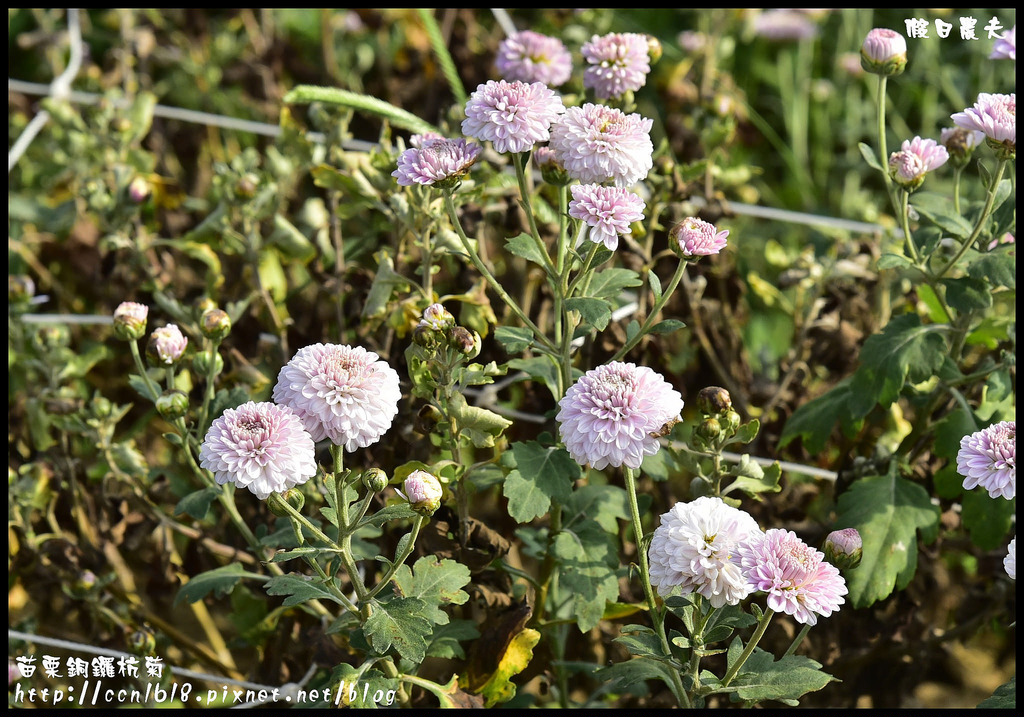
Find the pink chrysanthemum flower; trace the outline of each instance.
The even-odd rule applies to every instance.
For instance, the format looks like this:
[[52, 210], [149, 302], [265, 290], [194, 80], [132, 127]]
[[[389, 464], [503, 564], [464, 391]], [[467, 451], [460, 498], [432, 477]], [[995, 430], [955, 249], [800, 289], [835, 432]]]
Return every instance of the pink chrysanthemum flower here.
[[615, 108], [587, 103], [580, 107], [569, 107], [562, 118], [552, 126], [550, 144], [557, 160], [573, 178], [583, 183], [600, 184], [610, 180], [617, 186], [630, 186], [645, 178], [653, 166], [653, 144], [649, 135], [654, 122], [635, 113], [627, 115]]
[[635, 33], [610, 33], [603, 36], [594, 35], [590, 41], [582, 46], [581, 54], [589, 65], [584, 73], [583, 82], [585, 88], [594, 90], [598, 99], [619, 98], [628, 91], [636, 91], [645, 85], [647, 76], [650, 71], [649, 42], [647, 35]]
[[913, 140], [904, 140], [900, 151], [891, 154], [889, 164], [890, 175], [898, 184], [911, 191], [918, 188], [923, 182], [927, 174], [946, 163], [949, 158], [948, 150], [942, 145], [931, 139], [923, 139], [916, 135]]
[[645, 455], [654, 455], [660, 447], [659, 438], [679, 420], [683, 404], [681, 396], [663, 377], [648, 367], [639, 367], [631, 363], [614, 362], [592, 369], [574, 383], [559, 402], [560, 410], [556, 416], [562, 440], [573, 459], [582, 465], [589, 463], [595, 469], [625, 465], [634, 469], [639, 468]]
[[470, 169], [483, 149], [477, 144], [461, 138], [456, 140], [440, 139], [425, 140], [420, 148], [412, 148], [405, 150], [399, 158], [397, 168], [392, 174], [402, 186], [437, 184], [442, 187], [455, 185]]
[[420, 134], [415, 134], [410, 137], [409, 144], [415, 148], [420, 149], [436, 141], [444, 141], [447, 139], [442, 134], [432, 131], [428, 131]]
[[148, 306], [134, 302], [126, 301], [118, 305], [113, 314], [113, 325], [116, 336], [124, 340], [136, 340], [141, 338], [145, 333], [148, 315]]
[[980, 486], [986, 489], [992, 498], [1001, 497], [1011, 501], [1015, 496], [1015, 421], [1003, 421], [962, 438], [957, 458], [957, 472], [964, 477], [963, 488], [969, 490]]
[[988, 59], [1009, 59], [1015, 61], [1015, 24], [1010, 30], [1005, 33], [1002, 38], [996, 39], [991, 53]]
[[566, 110], [559, 95], [539, 81], [533, 83], [498, 81], [492, 80], [478, 86], [467, 101], [466, 116], [461, 125], [464, 134], [482, 141], [489, 140], [496, 151], [518, 153], [531, 150], [536, 143], [548, 141], [551, 124]]
[[452, 314], [439, 303], [434, 303], [427, 307], [423, 313], [419, 325], [437, 331], [442, 331], [455, 326], [456, 322]]
[[316, 474], [315, 445], [299, 419], [288, 407], [267, 402], [257, 403], [251, 401], [233, 409], [228, 409], [212, 423], [200, 449], [200, 465], [213, 473], [218, 483], [222, 485], [231, 482], [248, 489], [261, 499], [265, 499], [273, 492], [284, 493], [289, 489], [305, 482]]
[[726, 246], [729, 230], [719, 230], [712, 224], [695, 217], [688, 217], [673, 228], [670, 233], [673, 248], [680, 257], [691, 259], [695, 257], [714, 255], [719, 253]]
[[741, 567], [737, 550], [741, 545], [762, 535], [758, 525], [748, 513], [728, 505], [719, 498], [703, 496], [689, 503], [678, 503], [668, 512], [662, 515], [659, 527], [655, 531], [648, 551], [651, 584], [663, 596], [668, 596], [677, 585], [684, 594], [695, 592], [703, 596], [716, 608], [737, 604], [752, 591]]
[[621, 187], [605, 187], [593, 184], [574, 185], [570, 188], [573, 198], [569, 203], [569, 216], [582, 220], [590, 227], [587, 238], [594, 243], [603, 243], [608, 249], [613, 251], [617, 248], [619, 236], [629, 236], [631, 232], [630, 223], [643, 219], [644, 201], [638, 196]]
[[319, 343], [302, 348], [281, 370], [273, 392], [274, 401], [293, 409], [315, 442], [326, 438], [350, 452], [376, 442], [390, 427], [397, 412], [401, 393], [398, 374], [376, 354], [359, 347]]
[[843, 596], [848, 593], [846, 582], [837, 568], [824, 560], [824, 555], [806, 544], [791, 530], [772, 529], [738, 546], [739, 558], [752, 591], [767, 592], [767, 605], [771, 610], [788, 614], [802, 624], [815, 626], [819, 614], [827, 618], [845, 602]]
[[984, 133], [990, 144], [1015, 152], [1015, 93], [1008, 94], [998, 94], [980, 93], [973, 107], [951, 115], [954, 124], [965, 129], [980, 131]]
[[181, 359], [188, 345], [188, 339], [182, 333], [179, 327], [175, 324], [169, 324], [152, 331], [147, 347], [147, 356], [155, 362], [169, 366], [173, 365]]
[[1003, 563], [1004, 569], [1011, 579], [1015, 580], [1015, 538], [1013, 538], [1008, 545], [1008, 550], [1007, 554], [1004, 558]]
[[505, 81], [540, 82], [551, 87], [556, 87], [568, 81], [572, 71], [572, 61], [571, 54], [559, 39], [528, 30], [524, 30], [509, 36], [500, 43], [495, 62], [496, 68]]
[[421, 470], [414, 470], [403, 482], [404, 495], [414, 510], [425, 515], [433, 514], [439, 508], [443, 495], [443, 489], [437, 478], [431, 473]]
[[754, 20], [754, 30], [756, 34], [767, 39], [779, 41], [811, 39], [818, 35], [818, 26], [804, 13], [787, 9], [773, 9], [761, 12]]

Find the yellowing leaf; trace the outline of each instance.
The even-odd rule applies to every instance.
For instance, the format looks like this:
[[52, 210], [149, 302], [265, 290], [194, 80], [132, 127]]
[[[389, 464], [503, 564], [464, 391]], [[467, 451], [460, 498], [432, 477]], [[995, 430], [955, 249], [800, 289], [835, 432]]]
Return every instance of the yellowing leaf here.
[[[516, 688], [510, 678], [523, 671], [528, 665], [533, 656], [533, 649], [540, 640], [540, 632], [529, 628], [525, 628], [514, 636], [506, 648], [498, 664], [497, 668], [483, 686], [476, 692], [484, 697], [485, 707], [489, 708], [497, 704], [506, 702], [515, 696]], [[460, 678], [460, 684], [465, 681]]]

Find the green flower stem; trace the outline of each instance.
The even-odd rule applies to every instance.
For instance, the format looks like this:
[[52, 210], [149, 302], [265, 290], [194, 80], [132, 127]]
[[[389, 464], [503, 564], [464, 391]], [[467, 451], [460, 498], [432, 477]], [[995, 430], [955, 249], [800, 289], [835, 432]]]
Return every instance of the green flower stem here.
[[534, 621], [538, 623], [543, 622], [546, 614], [546, 605], [553, 581], [557, 566], [557, 562], [553, 553], [555, 538], [561, 530], [562, 516], [562, 504], [558, 501], [552, 498], [549, 514], [549, 522], [548, 537], [544, 560], [541, 567], [534, 604]]
[[161, 392], [159, 388], [149, 375], [141, 356], [138, 346], [137, 341], [133, 340], [128, 342], [136, 367], [138, 371], [152, 395], [152, 399], [155, 403], [156, 398], [160, 396]]
[[556, 270], [561, 278], [562, 286], [567, 286], [566, 263], [566, 258], [568, 247], [568, 195], [569, 191], [567, 185], [558, 186], [559, 220], [559, 232], [557, 250], [557, 257]]
[[519, 306], [509, 295], [489, 270], [484, 266], [477, 253], [473, 251], [469, 240], [458, 218], [451, 191], [445, 190], [444, 195], [446, 208], [452, 221], [463, 247], [474, 265], [492, 288], [509, 308], [533, 333], [535, 339], [550, 353], [557, 353], [557, 348], [523, 311]]
[[342, 547], [328, 536], [301, 513], [292, 506], [278, 493], [272, 493], [268, 500], [274, 502], [275, 507], [287, 512], [289, 517], [297, 522], [327, 546], [330, 551], [343, 553]]
[[665, 290], [652, 307], [636, 335], [619, 349], [611, 360], [616, 361], [620, 360], [639, 343], [653, 325], [664, 306], [679, 284], [686, 270], [687, 264], [686, 260], [680, 260], [678, 265]]
[[203, 402], [200, 411], [200, 419], [196, 427], [198, 437], [204, 436], [208, 426], [207, 421], [211, 419], [209, 415], [209, 410], [215, 395], [216, 362], [216, 358], [220, 342], [216, 340], [210, 340], [208, 353], [212, 360], [208, 361], [207, 371]]
[[703, 648], [704, 642], [703, 633], [707, 623], [713, 611], [713, 608], [706, 613], [700, 610], [701, 615], [691, 638], [691, 650], [689, 664], [689, 673], [692, 677], [694, 682], [693, 687], [694, 694], [700, 694], [701, 689], [700, 672], [699, 668], [701, 657], [700, 650], [697, 648], [695, 643], [699, 643]]
[[306, 562], [314, 568], [323, 581], [324, 586], [333, 594], [346, 609], [355, 614], [359, 614], [358, 607], [350, 601], [348, 597], [343, 593], [332, 578], [326, 572], [314, 557], [306, 556]]
[[168, 391], [175, 389], [175, 371], [173, 366], [167, 366], [165, 369], [165, 379]]
[[770, 609], [766, 609], [759, 621], [758, 626], [745, 647], [741, 655], [728, 671], [722, 681], [722, 688], [727, 687], [736, 676], [743, 665], [753, 652], [762, 637], [775, 613]]
[[980, 235], [992, 211], [997, 190], [1003, 176], [1008, 160], [1004, 159], [999, 159], [992, 183], [989, 188], [986, 203], [969, 238], [963, 244], [955, 256], [935, 275], [935, 279], [940, 279], [956, 265], [968, 249], [972, 247]]
[[[625, 481], [628, 493], [634, 537], [641, 571], [641, 581], [651, 618], [656, 630], [663, 649], [666, 655], [672, 655], [664, 627], [664, 622], [651, 586], [648, 558], [643, 546], [643, 528], [639, 511], [636, 486], [636, 477], [633, 469], [627, 466], [624, 470]], [[673, 669], [672, 674], [674, 691], [680, 698], [681, 706], [689, 708], [691, 705], [678, 673]]]
[[953, 202], [954, 200], [954, 210], [956, 214], [961, 215], [961, 201], [960, 197], [961, 191], [961, 180], [963, 169], [963, 167], [957, 166], [954, 169], [953, 181], [954, 187]]
[[811, 625], [805, 624], [796, 636], [791, 644], [782, 657], [784, 658], [793, 655], [811, 629]]
[[558, 273], [549, 256], [549, 251], [540, 236], [535, 214], [532, 209], [531, 194], [525, 168], [525, 159], [528, 155], [524, 153], [513, 153], [512, 157], [520, 193], [520, 201], [529, 223], [531, 237], [537, 245], [540, 254], [544, 259], [544, 268], [549, 277], [554, 281], [558, 278]]
[[354, 589], [359, 602], [365, 604], [368, 598], [367, 589], [360, 576], [352, 555], [351, 540], [354, 522], [350, 522], [346, 475], [343, 469], [344, 452], [342, 447], [332, 444], [330, 449], [332, 455], [336, 493], [338, 500], [339, 536], [340, 543], [328, 543], [338, 546], [342, 564]]
[[[401, 684], [401, 680], [409, 676], [400, 674], [390, 656], [385, 656], [378, 660], [376, 664], [380, 664], [386, 676], [390, 678], [399, 680], [398, 693], [399, 702], [407, 708], [410, 704], [410, 699], [404, 688]], [[358, 674], [361, 678], [362, 671]]]
[[[576, 289], [584, 280], [589, 278], [594, 258], [602, 245], [591, 241], [587, 254], [581, 267], [577, 274], [570, 283], [566, 292], [566, 297], [570, 297], [576, 295]], [[579, 235], [582, 235], [587, 225], [581, 224]]]
[[388, 583], [398, 569], [413, 552], [418, 535], [427, 518], [420, 515], [416, 519], [413, 525], [409, 540], [401, 555], [397, 556], [395, 560], [387, 572], [378, 583], [366, 596], [367, 600], [378, 594]]
[[920, 264], [920, 255], [909, 227], [909, 199], [910, 193], [901, 188], [896, 191], [899, 199], [899, 208], [898, 206], [899, 218], [910, 257], [915, 264]]
[[886, 105], [886, 93], [887, 75], [878, 75], [879, 79], [876, 98], [877, 112], [877, 127], [879, 142], [879, 162], [887, 192], [893, 204], [894, 208], [898, 206], [893, 196], [893, 182], [887, 170], [888, 164], [885, 117]]

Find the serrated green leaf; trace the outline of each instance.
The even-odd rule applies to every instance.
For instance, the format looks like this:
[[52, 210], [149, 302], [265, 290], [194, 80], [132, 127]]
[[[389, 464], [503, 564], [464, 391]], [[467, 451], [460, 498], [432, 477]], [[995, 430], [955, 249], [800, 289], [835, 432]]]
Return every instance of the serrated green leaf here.
[[517, 354], [521, 353], [531, 346], [533, 342], [533, 333], [531, 329], [524, 327], [518, 327], [498, 326], [495, 331], [494, 336], [504, 347], [507, 353], [512, 354]]
[[552, 498], [563, 502], [570, 497], [573, 482], [579, 477], [581, 469], [564, 448], [546, 447], [535, 441], [513, 443], [511, 451], [517, 468], [509, 473], [503, 487], [503, 494], [508, 500], [509, 515], [521, 523], [528, 522], [548, 512]]
[[877, 403], [886, 408], [897, 399], [906, 382], [917, 383], [928, 379], [938, 371], [947, 352], [947, 342], [943, 333], [947, 327], [940, 325], [923, 325], [917, 314], [907, 313], [894, 317], [880, 333], [872, 335], [865, 342], [860, 355], [861, 365], [854, 376], [849, 399], [849, 410], [856, 414], [865, 415]]
[[128, 379], [129, 385], [141, 396], [153, 402], [154, 402], [158, 396], [154, 395], [146, 381], [142, 377], [135, 374], [129, 374]]
[[423, 600], [413, 597], [399, 597], [385, 602], [373, 601], [370, 617], [363, 624], [363, 629], [373, 648], [380, 654], [384, 654], [393, 647], [404, 658], [418, 664], [425, 658], [428, 639], [433, 629], [433, 624], [426, 615], [432, 610]]
[[435, 625], [427, 650], [427, 656], [438, 657], [449, 659], [465, 659], [466, 655], [461, 643], [478, 638], [480, 633], [475, 624], [469, 620], [452, 620], [448, 623]]
[[518, 358], [510, 360], [507, 365], [510, 370], [519, 370], [528, 374], [532, 379], [541, 381], [549, 390], [553, 397], [557, 391], [559, 376], [559, 369], [550, 356], [545, 355], [528, 358]]
[[606, 328], [610, 320], [612, 311], [611, 307], [606, 300], [589, 297], [576, 297], [565, 300], [564, 305], [566, 310], [579, 312], [584, 321], [600, 331]]
[[1006, 537], [1011, 531], [1015, 514], [1015, 500], [991, 497], [985, 489], [979, 488], [966, 491], [963, 497], [961, 518], [963, 525], [968, 531], [972, 542], [982, 550], [994, 550], [1003, 545]]
[[[387, 677], [377, 669], [362, 669], [342, 662], [333, 669], [330, 678], [331, 698], [325, 708], [333, 707], [334, 697], [340, 692], [340, 701], [339, 706], [360, 709], [372, 709], [393, 707], [386, 702], [375, 702], [375, 695], [389, 696], [397, 694], [400, 684], [398, 680]], [[310, 704], [303, 707], [316, 708], [316, 704]]]
[[911, 199], [911, 206], [921, 214], [925, 216], [944, 231], [960, 239], [967, 239], [971, 234], [973, 229], [970, 223], [964, 217], [950, 212], [951, 205], [947, 196], [930, 192], [916, 192]]
[[966, 277], [944, 279], [940, 282], [946, 287], [946, 299], [948, 304], [958, 312], [965, 312], [983, 309], [991, 306], [993, 302], [991, 290], [988, 284], [983, 280]]
[[801, 437], [805, 448], [811, 454], [820, 453], [824, 448], [836, 425], [841, 425], [845, 433], [852, 432], [858, 422], [863, 416], [851, 416], [849, 409], [852, 391], [850, 378], [846, 378], [826, 393], [799, 406], [788, 419], [779, 440], [779, 448], [783, 447], [797, 437]]
[[730, 686], [741, 700], [753, 703], [760, 703], [767, 700], [780, 701], [788, 704], [807, 693], [820, 690], [837, 679], [820, 670], [821, 664], [804, 656], [792, 655], [775, 661], [771, 653], [756, 647]]
[[449, 401], [449, 411], [461, 435], [468, 437], [475, 447], [493, 447], [497, 438], [501, 436], [504, 431], [512, 425], [512, 421], [490, 410], [468, 404], [463, 394], [455, 392]]
[[881, 270], [894, 269], [903, 269], [910, 268], [914, 265], [908, 258], [900, 254], [888, 253], [883, 253], [877, 263], [877, 269]]
[[995, 286], [1003, 286], [1015, 290], [1015, 253], [1008, 251], [993, 251], [980, 256], [969, 263], [967, 269], [968, 274], [972, 279], [988, 281]]
[[230, 593], [241, 579], [248, 576], [261, 578], [265, 577], [247, 572], [240, 563], [236, 562], [223, 567], [201, 573], [189, 579], [187, 583], [180, 588], [175, 599], [175, 605], [182, 602], [195, 603], [211, 593], [216, 597], [222, 597]]
[[605, 531], [597, 522], [589, 519], [575, 519], [555, 536], [552, 550], [562, 568], [560, 578], [562, 586], [569, 590], [573, 596], [573, 613], [582, 632], [587, 632], [600, 622], [607, 603], [617, 601], [619, 592], [616, 570], [618, 566], [615, 537]]
[[[736, 490], [741, 490], [757, 500], [761, 500], [760, 493], [776, 493], [781, 491], [780, 479], [782, 473], [780, 464], [776, 461], [766, 469], [749, 460], [749, 456], [743, 455], [740, 460], [748, 459], [750, 465], [746, 466], [738, 465], [736, 469], [736, 478], [728, 487], [727, 493]], [[750, 466], [756, 466], [756, 470], [751, 469]]]
[[462, 605], [470, 598], [461, 588], [470, 582], [471, 578], [469, 568], [453, 560], [441, 559], [431, 556], [425, 556], [418, 559], [411, 570], [408, 565], [400, 566], [393, 577], [396, 594], [405, 597], [415, 597], [424, 601], [427, 610], [425, 614], [434, 624], [443, 625], [449, 623], [449, 616], [441, 608], [447, 605]]
[[660, 639], [653, 630], [644, 626], [633, 625], [623, 627], [621, 636], [615, 637], [613, 641], [624, 646], [633, 656], [646, 656], [661, 659], [669, 657], [664, 651]]
[[177, 515], [184, 513], [197, 520], [203, 520], [206, 516], [210, 505], [217, 497], [221, 489], [212, 487], [206, 487], [183, 497], [177, 504], [174, 510], [174, 514]]
[[287, 608], [313, 599], [325, 599], [340, 603], [339, 599], [320, 583], [297, 575], [287, 574], [273, 577], [266, 583], [265, 588], [268, 594], [278, 596], [283, 595], [288, 596], [282, 604]]
[[996, 689], [992, 696], [984, 700], [977, 705], [978, 709], [1016, 709], [1015, 694], [1015, 675], [1009, 681]]
[[624, 289], [641, 286], [642, 282], [638, 273], [632, 270], [619, 267], [613, 267], [593, 273], [588, 289], [588, 295], [596, 298], [611, 299], [618, 298]]
[[[651, 657], [643, 656], [616, 663], [596, 671], [595, 678], [612, 686], [617, 690], [624, 690], [632, 686], [652, 679], [661, 681], [671, 689], [675, 691], [673, 673], [676, 669], [665, 662]], [[680, 699], [681, 695], [675, 695], [676, 699]]]
[[570, 497], [563, 504], [563, 514], [567, 520], [577, 516], [594, 520], [607, 532], [617, 534], [619, 529], [618, 520], [629, 520], [628, 496], [625, 490], [617, 486], [588, 484], [573, 491]]
[[863, 538], [863, 556], [860, 565], [847, 573], [850, 603], [855, 607], [865, 607], [887, 597], [896, 589], [901, 589], [907, 585], [916, 571], [917, 555], [917, 531], [929, 529], [936, 525], [939, 517], [938, 507], [932, 504], [928, 494], [922, 487], [899, 476], [894, 466], [887, 475], [862, 477], [838, 498], [836, 528], [855, 527]]
[[545, 268], [550, 264], [550, 259], [548, 255], [542, 254], [539, 245], [530, 234], [524, 232], [516, 236], [509, 239], [506, 243], [505, 247], [511, 254], [525, 259]]

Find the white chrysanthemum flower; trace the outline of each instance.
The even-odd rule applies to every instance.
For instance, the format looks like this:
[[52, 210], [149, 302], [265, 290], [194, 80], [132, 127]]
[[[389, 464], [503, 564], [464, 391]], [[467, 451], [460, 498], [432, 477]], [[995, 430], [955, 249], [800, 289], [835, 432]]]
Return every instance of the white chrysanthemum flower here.
[[401, 392], [398, 374], [376, 354], [359, 347], [330, 344], [316, 344], [301, 348], [281, 370], [273, 392], [275, 402], [291, 407], [316, 442], [326, 437], [349, 452], [376, 442], [390, 427], [397, 413]]
[[660, 375], [648, 367], [639, 367], [631, 363], [614, 362], [591, 370], [573, 384], [559, 402], [560, 410], [556, 417], [562, 440], [573, 459], [582, 465], [587, 464], [598, 470], [610, 465], [616, 467], [624, 465], [634, 469], [639, 468], [645, 456], [655, 454], [660, 446], [659, 438], [679, 419], [683, 406], [681, 395]]
[[234, 409], [228, 409], [212, 423], [200, 449], [200, 465], [213, 473], [218, 484], [233, 482], [240, 487], [247, 488], [262, 500], [274, 492], [282, 493], [305, 482], [316, 474], [315, 445], [299, 419], [288, 407], [267, 402], [257, 403], [251, 401]]
[[740, 545], [762, 534], [756, 522], [748, 513], [728, 505], [719, 498], [703, 496], [689, 503], [678, 503], [668, 512], [661, 516], [661, 525], [655, 530], [649, 550], [651, 584], [663, 596], [667, 596], [678, 586], [683, 594], [695, 592], [703, 596], [715, 607], [737, 604], [753, 590], [742, 569], [737, 549]]

